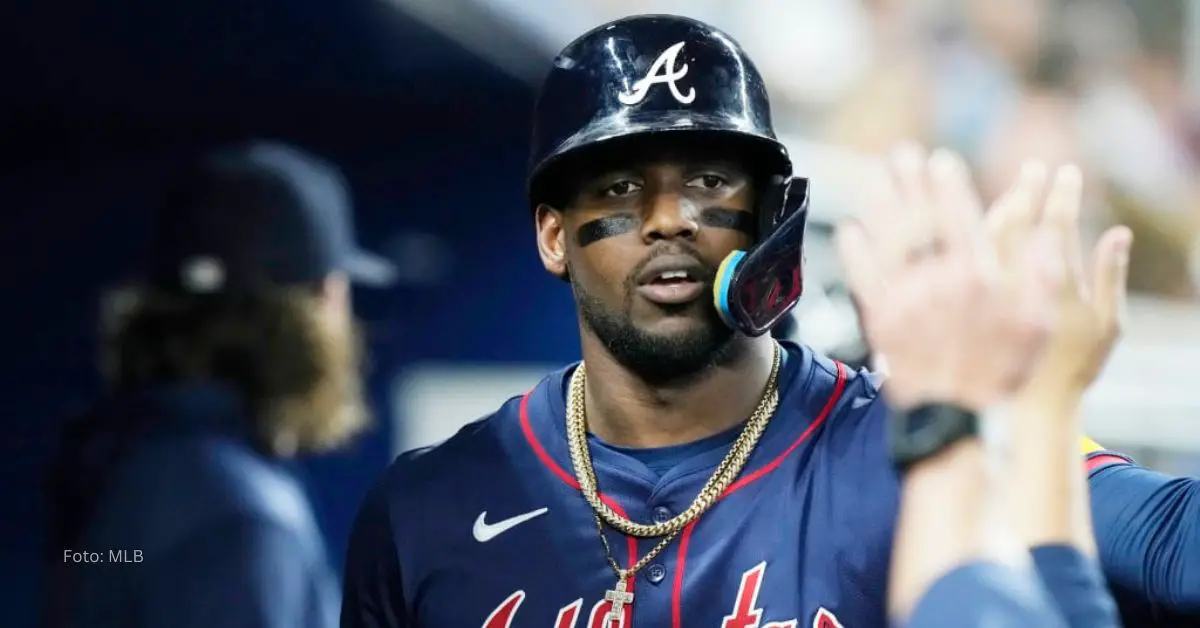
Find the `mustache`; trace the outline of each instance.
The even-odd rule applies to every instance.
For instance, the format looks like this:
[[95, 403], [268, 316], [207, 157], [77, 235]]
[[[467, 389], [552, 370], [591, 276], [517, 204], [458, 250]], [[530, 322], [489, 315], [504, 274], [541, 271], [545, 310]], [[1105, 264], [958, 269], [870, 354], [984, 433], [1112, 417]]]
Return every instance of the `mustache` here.
[[697, 280], [710, 285], [715, 281], [718, 266], [710, 263], [694, 247], [681, 242], [667, 243], [653, 250], [635, 266], [626, 279], [626, 285], [631, 289], [636, 288], [640, 276], [646, 267], [656, 258], [669, 255], [686, 255], [695, 259], [700, 264], [702, 276], [696, 278]]

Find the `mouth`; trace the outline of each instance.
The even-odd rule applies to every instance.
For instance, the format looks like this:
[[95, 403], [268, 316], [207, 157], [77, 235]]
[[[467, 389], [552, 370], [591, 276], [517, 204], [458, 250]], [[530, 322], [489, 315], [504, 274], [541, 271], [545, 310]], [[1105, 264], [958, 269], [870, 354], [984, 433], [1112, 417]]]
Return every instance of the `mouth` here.
[[692, 256], [665, 256], [654, 258], [639, 275], [637, 292], [644, 298], [654, 303], [662, 305], [677, 305], [691, 302], [700, 297], [704, 292], [707, 284], [705, 267]]

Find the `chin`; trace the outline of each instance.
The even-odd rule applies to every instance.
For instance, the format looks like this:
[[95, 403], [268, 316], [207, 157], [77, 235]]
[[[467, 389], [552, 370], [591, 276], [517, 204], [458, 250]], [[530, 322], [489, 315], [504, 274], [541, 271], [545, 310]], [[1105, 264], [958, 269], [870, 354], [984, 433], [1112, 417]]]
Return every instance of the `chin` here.
[[702, 344], [706, 345], [719, 343], [730, 335], [730, 330], [718, 321], [702, 315], [675, 315], [673, 316], [664, 316], [636, 325], [639, 332], [646, 337], [673, 344]]
[[694, 303], [672, 311], [667, 311], [662, 308], [655, 308], [656, 311], [635, 322], [636, 327], [644, 333], [654, 335], [709, 334], [712, 330], [714, 319]]
[[709, 343], [714, 335], [711, 330], [695, 321], [688, 322], [674, 321], [664, 321], [654, 325], [639, 328], [641, 335], [657, 344], [666, 345], [685, 345]]

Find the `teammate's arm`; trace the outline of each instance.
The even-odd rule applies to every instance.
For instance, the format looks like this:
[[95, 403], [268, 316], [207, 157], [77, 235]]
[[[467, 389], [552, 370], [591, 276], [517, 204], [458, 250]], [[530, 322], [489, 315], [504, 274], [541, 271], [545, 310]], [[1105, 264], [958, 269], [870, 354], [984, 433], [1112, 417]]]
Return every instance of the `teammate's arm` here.
[[1065, 628], [1066, 624], [1056, 615], [1045, 592], [1030, 573], [1004, 565], [982, 562], [960, 566], [938, 580], [921, 599], [909, 619], [909, 626], [924, 628], [961, 628], [971, 626], [985, 626], [997, 628]]
[[1009, 420], [1011, 451], [1008, 468], [1009, 508], [1043, 582], [1068, 625], [1089, 628], [1119, 625], [1116, 607], [1105, 586], [1096, 561], [1085, 470], [1078, 460], [1078, 441], [1081, 428], [1079, 405], [1084, 391], [1100, 371], [1118, 335], [1124, 303], [1128, 253], [1133, 235], [1123, 227], [1114, 227], [1102, 235], [1093, 255], [1090, 269], [1084, 266], [1078, 225], [1082, 199], [1082, 179], [1079, 170], [1070, 165], [1059, 170], [1042, 212], [1031, 211], [1038, 206], [1020, 193], [1040, 195], [1039, 185], [1027, 187], [998, 201], [988, 214], [989, 233], [1002, 259], [1019, 259], [1028, 232], [1040, 226], [1060, 242], [1065, 284], [1058, 303], [1058, 314], [1047, 345], [1029, 380], [1015, 396]]
[[247, 518], [233, 520], [181, 543], [163, 555], [146, 557], [146, 591], [137, 610], [137, 625], [168, 628], [333, 628], [337, 625], [337, 602], [326, 595], [337, 591], [322, 591], [322, 583], [314, 575], [313, 566], [294, 532], [276, 524]]
[[[862, 223], [838, 228], [838, 251], [870, 345], [888, 358], [890, 376], [884, 388], [886, 400], [897, 413], [892, 419], [894, 455], [904, 471], [901, 511], [897, 527], [889, 592], [889, 613], [893, 623], [919, 626], [928, 619], [939, 625], [947, 602], [966, 614], [955, 625], [1049, 626], [1061, 621], [1040, 595], [1038, 579], [1014, 565], [1024, 553], [1002, 513], [1004, 496], [991, 458], [974, 425], [980, 413], [1009, 398], [1030, 375], [1030, 359], [1044, 346], [1062, 283], [1059, 245], [1038, 230], [1039, 238], [1025, 238], [1025, 254], [998, 268], [994, 246], [984, 235], [981, 212], [963, 162], [949, 153], [935, 154], [926, 173], [922, 154], [899, 154], [894, 175], [878, 182], [885, 193], [874, 199]], [[1038, 183], [1024, 173], [1016, 188], [1031, 205], [1038, 194], [1025, 189]]]
[[1090, 476], [1091, 504], [1099, 553], [1104, 573], [1117, 591], [1131, 594], [1157, 611], [1179, 614], [1200, 616], [1200, 479], [1173, 477], [1124, 462], [1102, 465], [1092, 471]]
[[[894, 546], [890, 590], [891, 615], [895, 623], [925, 628], [946, 623], [924, 623], [930, 618], [969, 616], [975, 618], [957, 625], [976, 626], [985, 617], [1007, 621], [1000, 626], [1020, 626], [1028, 616], [1054, 617], [1040, 595], [1025, 595], [1032, 585], [1015, 583], [1034, 580], [1031, 572], [1018, 570], [1019, 550], [1012, 532], [1003, 525], [1000, 491], [983, 445], [977, 438], [963, 440], [937, 455], [920, 462], [905, 473], [901, 508]], [[1009, 595], [1013, 590], [1024, 593], [1019, 597]]]
[[1008, 474], [1010, 511], [1025, 546], [1029, 548], [1036, 570], [1067, 625], [1079, 628], [1100, 628], [1120, 625], [1116, 605], [1106, 586], [1096, 555], [1085, 468], [1080, 462], [1078, 452], [1079, 417], [1077, 407], [1083, 391], [1073, 392], [1071, 388], [1055, 386], [1047, 388], [1025, 388], [1012, 407], [1011, 455]]
[[403, 596], [399, 563], [393, 535], [393, 528], [387, 498], [388, 482], [380, 482], [365, 499], [355, 520], [350, 537], [346, 558], [341, 616], [341, 628], [404, 628], [407, 624], [403, 607]]

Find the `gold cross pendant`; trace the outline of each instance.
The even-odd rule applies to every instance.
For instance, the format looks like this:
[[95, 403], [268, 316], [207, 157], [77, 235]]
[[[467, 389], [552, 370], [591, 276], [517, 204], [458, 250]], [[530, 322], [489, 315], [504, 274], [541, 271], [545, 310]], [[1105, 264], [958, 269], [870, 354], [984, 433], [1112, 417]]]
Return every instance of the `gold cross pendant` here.
[[627, 574], [621, 572], [617, 583], [613, 589], [605, 592], [605, 600], [611, 602], [611, 607], [606, 619], [605, 628], [612, 628], [614, 623], [619, 628], [623, 628], [624, 612], [624, 608], [626, 604], [632, 605], [634, 594], [627, 590]]

